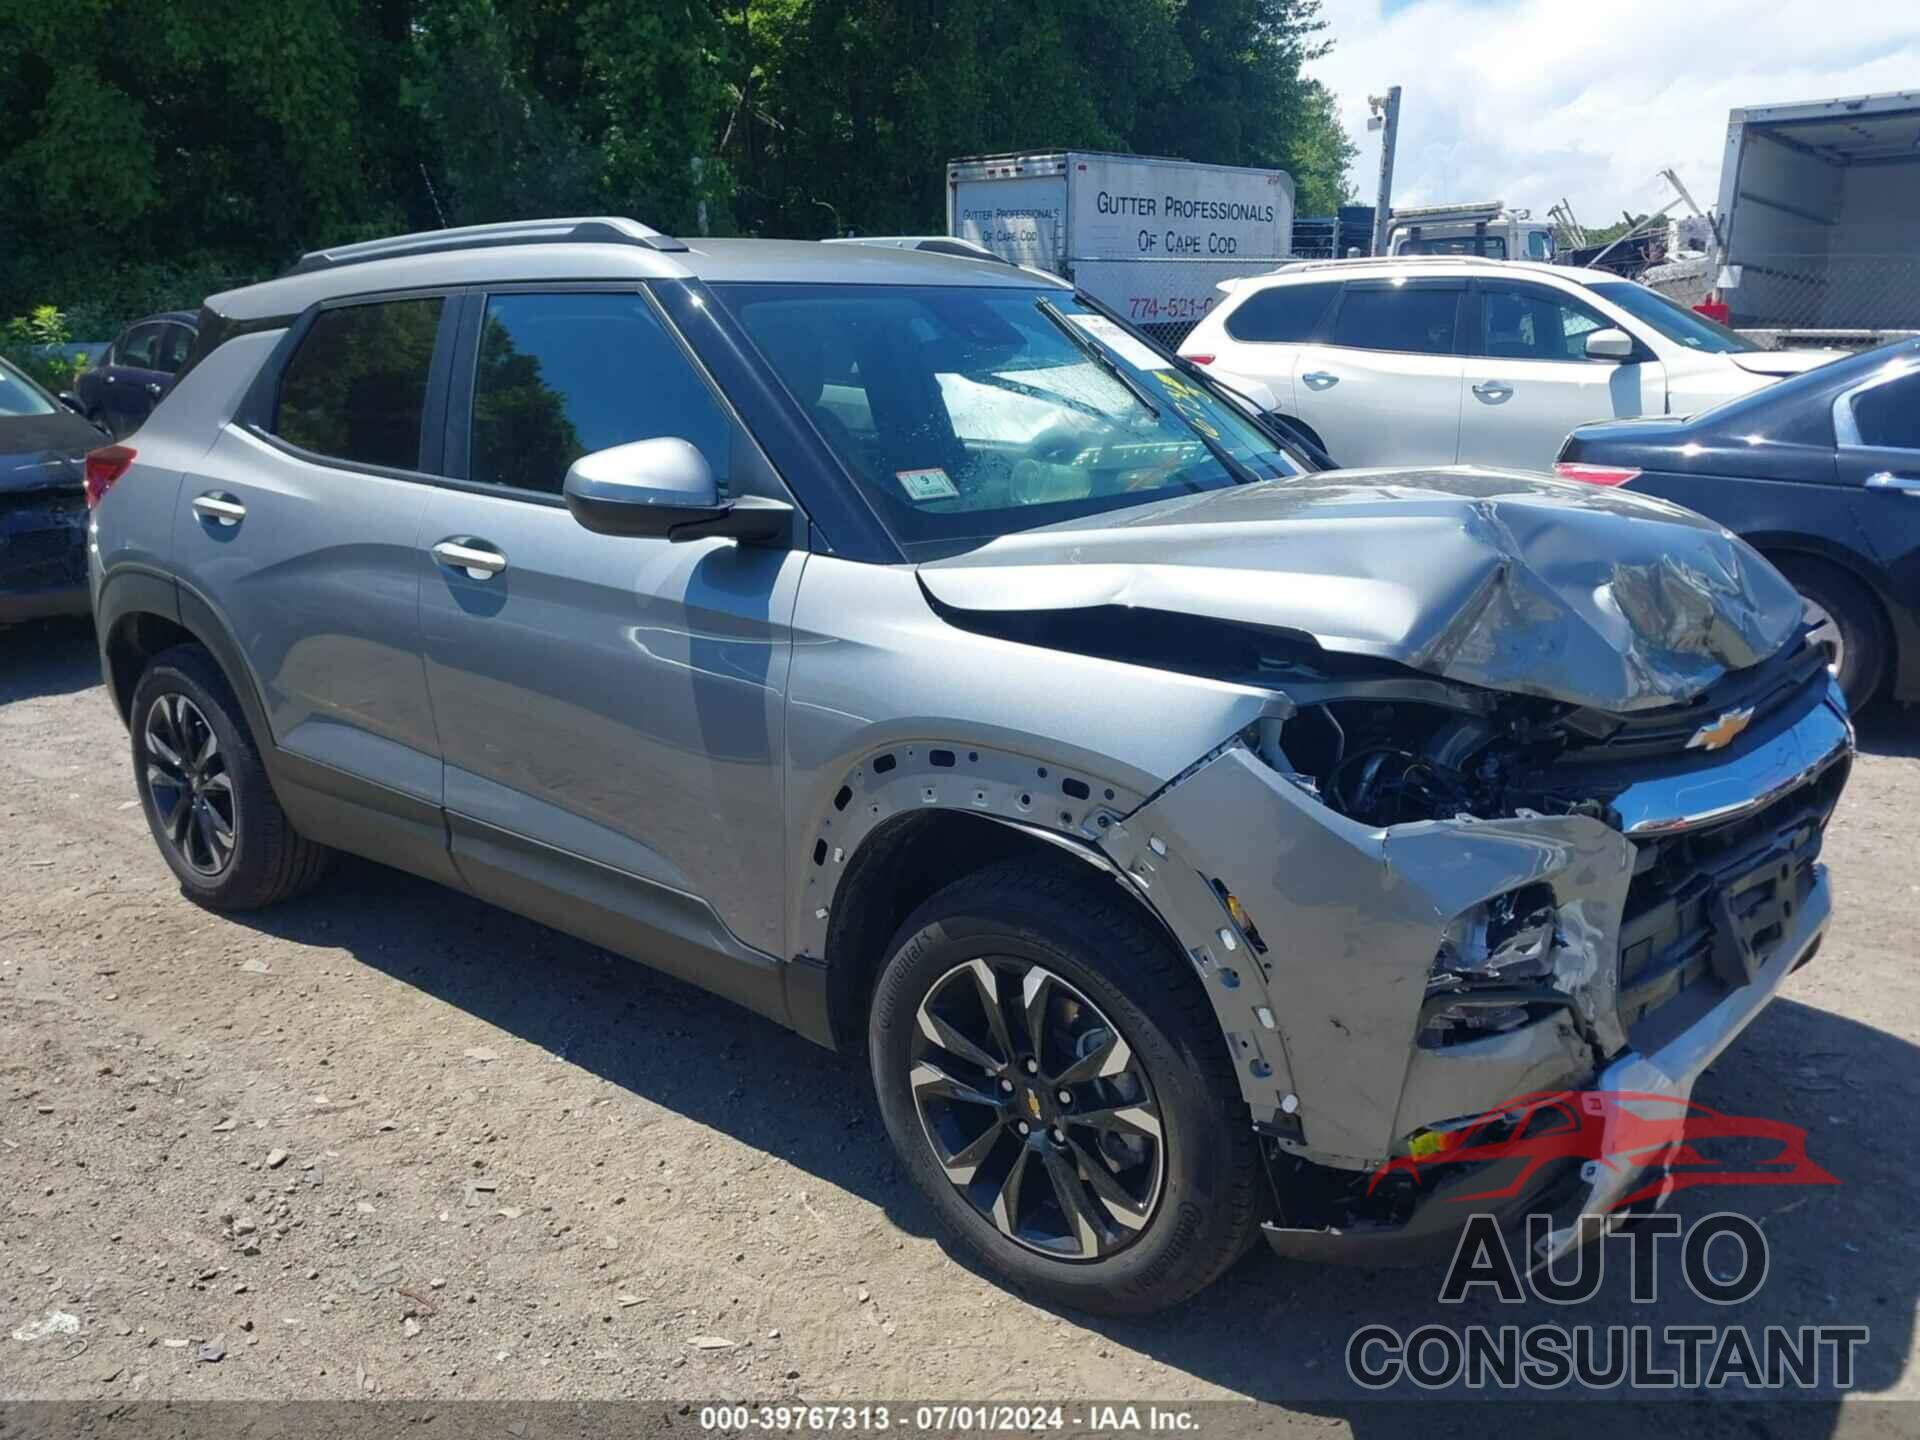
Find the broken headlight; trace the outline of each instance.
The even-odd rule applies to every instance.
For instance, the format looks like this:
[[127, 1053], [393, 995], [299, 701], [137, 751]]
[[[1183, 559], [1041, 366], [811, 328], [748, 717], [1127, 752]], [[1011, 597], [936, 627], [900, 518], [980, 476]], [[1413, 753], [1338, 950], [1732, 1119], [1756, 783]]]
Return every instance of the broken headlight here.
[[1430, 971], [1419, 1041], [1431, 1048], [1513, 1030], [1567, 1004], [1567, 997], [1552, 990], [1555, 947], [1559, 940], [1560, 919], [1552, 888], [1537, 882], [1498, 896], [1455, 917], [1446, 927]]

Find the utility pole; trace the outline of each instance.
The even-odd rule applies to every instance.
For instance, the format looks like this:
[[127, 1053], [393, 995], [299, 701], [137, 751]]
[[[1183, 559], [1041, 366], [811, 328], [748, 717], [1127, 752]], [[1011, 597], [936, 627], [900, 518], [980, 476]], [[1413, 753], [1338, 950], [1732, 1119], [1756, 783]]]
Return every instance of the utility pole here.
[[1391, 86], [1384, 97], [1368, 96], [1371, 112], [1367, 129], [1382, 131], [1382, 138], [1372, 253], [1379, 255], [1385, 254], [1390, 216], [1392, 183], [1402, 87]]

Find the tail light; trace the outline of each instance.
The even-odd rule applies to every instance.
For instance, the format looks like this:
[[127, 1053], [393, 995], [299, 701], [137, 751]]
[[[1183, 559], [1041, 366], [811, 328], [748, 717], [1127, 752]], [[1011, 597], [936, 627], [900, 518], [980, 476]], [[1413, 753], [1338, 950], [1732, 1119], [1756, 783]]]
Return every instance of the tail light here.
[[1621, 486], [1636, 478], [1643, 472], [1639, 469], [1566, 462], [1556, 462], [1553, 468], [1554, 474], [1561, 478], [1607, 487]]
[[84, 487], [86, 503], [89, 509], [96, 507], [107, 492], [125, 473], [136, 456], [135, 449], [122, 445], [109, 445], [87, 453], [84, 462]]
[[1217, 357], [1213, 354], [1185, 354], [1185, 358], [1199, 365], [1210, 365]]

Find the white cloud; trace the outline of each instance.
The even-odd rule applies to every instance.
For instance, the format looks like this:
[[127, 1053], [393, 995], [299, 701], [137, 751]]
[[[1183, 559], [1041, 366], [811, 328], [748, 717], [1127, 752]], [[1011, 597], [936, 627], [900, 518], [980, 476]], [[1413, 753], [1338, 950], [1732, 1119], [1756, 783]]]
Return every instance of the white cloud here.
[[1920, 7], [1911, 0], [1416, 0], [1394, 9], [1376, 0], [1322, 0], [1335, 50], [1311, 69], [1338, 97], [1342, 117], [1362, 150], [1353, 173], [1361, 202], [1372, 203], [1377, 183], [1379, 136], [1365, 132], [1368, 96], [1398, 82], [1403, 92], [1393, 198], [1399, 205], [1499, 198], [1540, 215], [1564, 195], [1588, 226], [1656, 208], [1672, 196], [1656, 171], [1671, 165], [1702, 206], [1715, 204], [1730, 108], [1904, 89], [1920, 85]]

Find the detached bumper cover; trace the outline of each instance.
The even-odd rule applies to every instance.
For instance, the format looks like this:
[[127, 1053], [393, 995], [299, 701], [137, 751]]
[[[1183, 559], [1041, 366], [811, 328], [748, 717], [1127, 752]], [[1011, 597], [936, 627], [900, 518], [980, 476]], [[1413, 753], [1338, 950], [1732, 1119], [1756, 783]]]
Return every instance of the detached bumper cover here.
[[[1373, 829], [1341, 817], [1236, 742], [1208, 758], [1110, 831], [1102, 847], [1168, 923], [1209, 989], [1256, 1125], [1283, 1156], [1345, 1172], [1372, 1172], [1413, 1129], [1485, 1112], [1522, 1093], [1598, 1085], [1685, 1096], [1698, 1074], [1766, 1004], [1782, 979], [1817, 943], [1831, 906], [1823, 873], [1815, 873], [1753, 974], [1699, 1013], [1711, 986], [1687, 992], [1656, 1025], [1622, 1018], [1622, 931], [1642, 849], [1754, 816], [1756, 824], [1852, 754], [1852, 728], [1832, 687], [1716, 758], [1689, 755], [1621, 796], [1621, 829], [1588, 817], [1460, 818]], [[1554, 954], [1555, 984], [1572, 1002], [1561, 1014], [1486, 1038], [1429, 1049], [1417, 1041], [1428, 979], [1449, 921], [1495, 897], [1533, 884], [1549, 887], [1560, 919]], [[1225, 905], [1230, 893], [1248, 924], [1243, 930]], [[1599, 1074], [1598, 1056], [1618, 1057]]]

